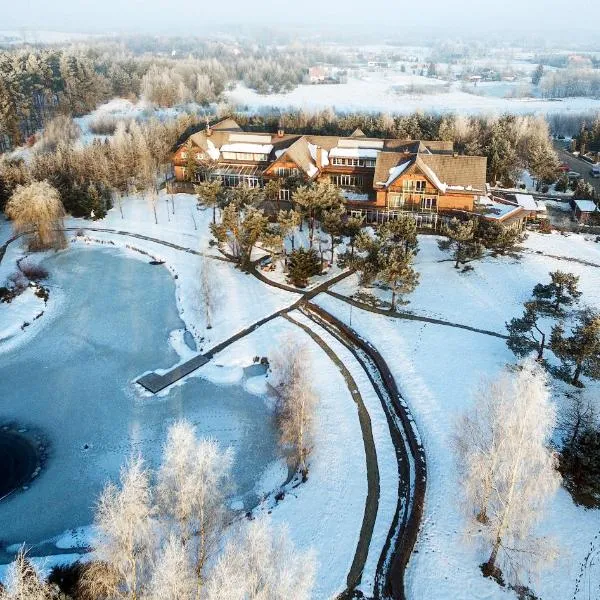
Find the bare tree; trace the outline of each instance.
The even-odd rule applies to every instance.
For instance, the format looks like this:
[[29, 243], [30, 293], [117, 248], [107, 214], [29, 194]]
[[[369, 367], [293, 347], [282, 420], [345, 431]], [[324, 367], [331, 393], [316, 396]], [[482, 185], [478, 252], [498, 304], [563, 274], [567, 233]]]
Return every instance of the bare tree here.
[[206, 325], [207, 329], [212, 329], [212, 322], [215, 311], [218, 307], [221, 298], [221, 294], [218, 286], [219, 280], [214, 268], [213, 264], [210, 259], [205, 256], [201, 256], [199, 267], [199, 298], [205, 313]]
[[466, 506], [476, 521], [478, 534], [491, 552], [482, 569], [485, 575], [500, 578], [502, 572], [498, 566], [499, 561], [514, 579], [523, 571], [553, 559], [550, 545], [543, 540], [535, 539], [531, 534], [532, 527], [541, 517], [545, 502], [556, 492], [560, 482], [555, 454], [548, 448], [556, 417], [554, 406], [550, 399], [545, 371], [533, 358], [527, 358], [514, 370], [506, 369], [496, 380], [483, 382], [476, 395], [473, 408], [462, 417], [457, 428], [456, 445], [459, 467], [462, 472]]
[[230, 450], [221, 452], [213, 440], [197, 440], [195, 428], [186, 421], [180, 421], [169, 429], [162, 465], [158, 473], [158, 496], [161, 513], [171, 518], [176, 524], [180, 542], [193, 554], [193, 561], [198, 591], [204, 586], [206, 563], [218, 547], [226, 521], [227, 514], [225, 500], [231, 489], [231, 469], [233, 458]]
[[6, 582], [6, 587], [0, 586], [0, 600], [51, 600], [55, 595], [52, 590], [39, 576], [32, 564], [28, 559], [23, 548], [18, 553], [16, 559], [10, 566], [8, 570]]
[[207, 587], [207, 600], [307, 600], [311, 598], [314, 582], [315, 562], [314, 555], [310, 552], [300, 552], [294, 547], [285, 529], [274, 530], [268, 518], [261, 518], [248, 523], [232, 541], [228, 543], [212, 572]]
[[143, 596], [144, 586], [148, 579], [155, 542], [155, 523], [149, 472], [145, 469], [142, 458], [132, 458], [122, 469], [120, 477], [120, 487], [112, 483], [107, 484], [102, 493], [96, 507], [95, 522], [97, 533], [94, 547], [98, 562], [96, 566], [85, 571], [83, 586], [94, 599], [122, 599], [137, 600]]
[[5, 212], [7, 216], [13, 220], [14, 228], [16, 233], [29, 233], [29, 249], [34, 250], [40, 250], [50, 248], [64, 248], [66, 244], [63, 221], [65, 211], [57, 190], [46, 181], [40, 181], [17, 187], [6, 205]]
[[310, 358], [306, 347], [298, 344], [298, 340], [291, 337], [284, 339], [279, 350], [272, 358], [270, 362], [272, 371], [272, 384], [277, 394], [276, 419], [280, 434], [280, 443], [284, 449], [289, 450], [289, 459], [294, 468], [298, 469], [305, 480], [308, 473], [308, 457], [312, 449], [312, 435], [314, 414], [317, 397], [312, 387], [310, 368]]

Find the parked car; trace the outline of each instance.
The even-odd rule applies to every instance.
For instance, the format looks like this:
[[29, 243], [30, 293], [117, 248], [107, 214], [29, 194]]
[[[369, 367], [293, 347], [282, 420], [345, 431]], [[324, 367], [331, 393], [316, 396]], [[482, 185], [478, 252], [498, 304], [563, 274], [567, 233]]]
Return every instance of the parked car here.
[[590, 173], [591, 177], [596, 178], [600, 178], [600, 164], [596, 164], [590, 169]]
[[581, 174], [575, 171], [569, 171], [568, 174], [568, 178], [571, 180], [577, 180], [581, 178]]

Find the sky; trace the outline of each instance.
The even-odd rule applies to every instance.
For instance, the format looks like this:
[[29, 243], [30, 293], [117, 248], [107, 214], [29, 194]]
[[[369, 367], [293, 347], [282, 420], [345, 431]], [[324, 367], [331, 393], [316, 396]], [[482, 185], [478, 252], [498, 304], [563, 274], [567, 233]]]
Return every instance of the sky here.
[[405, 31], [440, 29], [455, 37], [465, 34], [505, 31], [549, 30], [556, 31], [566, 27], [565, 35], [572, 36], [578, 29], [589, 30], [597, 26], [600, 9], [598, 0], [579, 0], [574, 6], [563, 0], [430, 0], [423, 2], [400, 0], [335, 0], [327, 2], [320, 0], [300, 0], [296, 2], [277, 0], [228, 0], [224, 2], [200, 0], [19, 0], [0, 0], [0, 30], [25, 28], [77, 32], [105, 32], [203, 34], [209, 26], [250, 24], [272, 27], [279, 25], [319, 28], [326, 24], [330, 31], [356, 30], [383, 31], [400, 35]]

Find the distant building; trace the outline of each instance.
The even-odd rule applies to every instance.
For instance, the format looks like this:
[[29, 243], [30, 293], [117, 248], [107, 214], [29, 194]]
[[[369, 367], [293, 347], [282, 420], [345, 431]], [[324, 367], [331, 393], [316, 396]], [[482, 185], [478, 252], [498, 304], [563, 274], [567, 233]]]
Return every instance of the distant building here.
[[571, 207], [575, 218], [579, 223], [584, 224], [588, 223], [593, 214], [598, 212], [598, 208], [595, 202], [591, 200], [587, 200], [573, 199], [571, 202]]

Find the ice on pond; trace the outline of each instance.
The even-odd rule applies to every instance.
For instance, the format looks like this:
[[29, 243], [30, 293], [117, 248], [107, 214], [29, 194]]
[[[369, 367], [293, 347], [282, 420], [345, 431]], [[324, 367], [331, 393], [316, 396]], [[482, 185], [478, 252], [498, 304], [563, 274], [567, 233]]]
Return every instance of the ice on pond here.
[[[3, 354], [0, 344], [0, 421], [15, 422], [42, 430], [50, 441], [48, 464], [29, 490], [0, 502], [0, 529], [5, 544], [38, 542], [91, 523], [94, 503], [107, 480], [117, 480], [121, 465], [132, 454], [142, 453], [151, 466], [157, 466], [169, 424], [183, 417], [195, 424], [199, 435], [215, 438], [223, 447], [232, 446], [235, 455], [234, 476], [236, 487], [234, 494], [247, 508], [256, 501], [255, 485], [268, 465], [276, 459], [276, 438], [268, 408], [240, 385], [219, 385], [200, 377], [191, 378], [162, 398], [136, 396], [131, 383], [141, 373], [174, 365], [179, 359], [169, 340], [171, 331], [184, 328], [176, 309], [174, 284], [168, 271], [127, 257], [113, 249], [79, 248], [51, 255], [45, 263], [51, 274], [50, 288], [60, 287], [65, 297], [58, 314], [25, 345]], [[214, 376], [214, 382], [241, 380], [238, 373], [224, 367], [221, 377]]]

